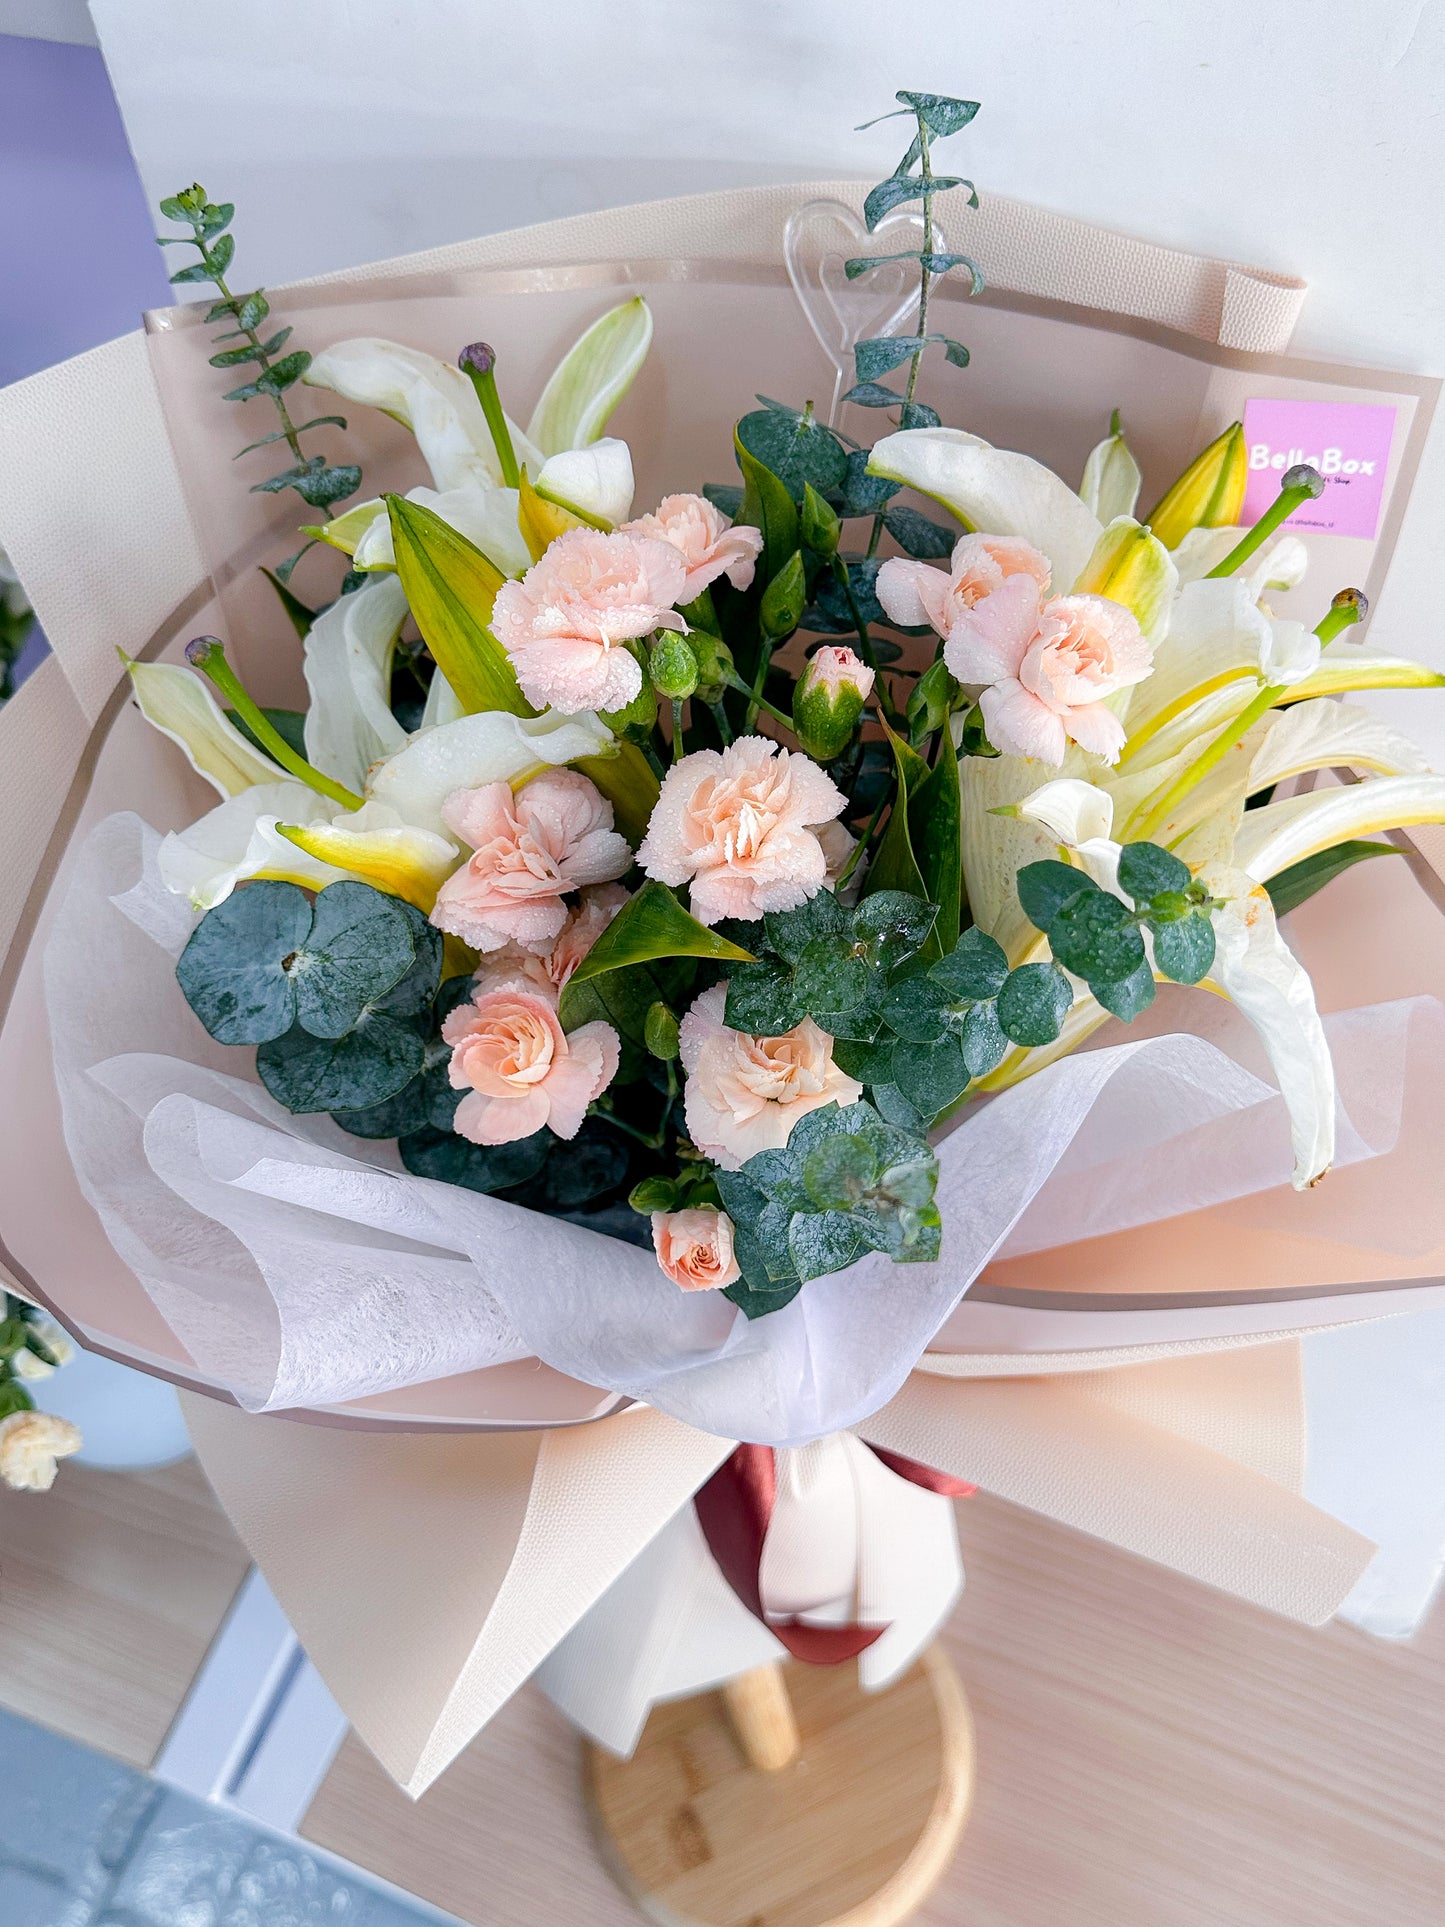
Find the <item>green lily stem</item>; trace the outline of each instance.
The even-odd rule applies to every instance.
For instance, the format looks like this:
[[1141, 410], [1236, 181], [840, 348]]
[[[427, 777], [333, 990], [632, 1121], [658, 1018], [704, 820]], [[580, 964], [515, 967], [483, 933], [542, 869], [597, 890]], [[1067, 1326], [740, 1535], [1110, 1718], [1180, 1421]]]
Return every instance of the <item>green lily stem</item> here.
[[707, 705], [718, 729], [724, 748], [730, 746], [734, 739], [733, 732], [723, 703], [719, 701]]
[[[922, 205], [924, 232], [922, 251], [917, 329], [918, 337], [926, 336], [931, 275], [926, 263], [934, 248], [933, 196], [930, 148], [930, 129], [921, 113], [917, 120], [920, 148], [920, 179], [923, 184]], [[912, 357], [909, 376], [904, 395], [905, 408], [913, 402], [924, 350], [920, 347]]]
[[673, 697], [671, 704], [673, 729], [672, 727], [671, 761], [675, 765], [681, 762], [685, 753], [683, 738], [683, 699]]
[[1323, 490], [1323, 479], [1315, 469], [1301, 465], [1286, 472], [1279, 496], [1223, 560], [1208, 572], [1206, 579], [1222, 578], [1230, 575], [1252, 556], [1269, 536], [1304, 502], [1318, 498]]
[[459, 357], [459, 365], [469, 377], [483, 412], [498, 458], [505, 487], [516, 488], [520, 485], [521, 471], [496, 383], [494, 350], [487, 343], [476, 343], [464, 349]]
[[223, 643], [212, 635], [194, 638], [186, 647], [186, 661], [206, 675], [227, 698], [233, 708], [272, 759], [303, 784], [349, 811], [363, 808], [364, 799], [316, 769], [289, 746], [248, 693], [226, 659]]
[[[1288, 693], [1289, 684], [1263, 684], [1245, 708], [1210, 742], [1201, 755], [1176, 778], [1133, 832], [1136, 840], [1148, 841], [1160, 829], [1179, 802], [1242, 740], [1252, 726]], [[1361, 592], [1349, 588], [1336, 596], [1327, 615], [1316, 625], [1315, 634], [1325, 646], [1346, 628], [1361, 620], [1368, 604]]]

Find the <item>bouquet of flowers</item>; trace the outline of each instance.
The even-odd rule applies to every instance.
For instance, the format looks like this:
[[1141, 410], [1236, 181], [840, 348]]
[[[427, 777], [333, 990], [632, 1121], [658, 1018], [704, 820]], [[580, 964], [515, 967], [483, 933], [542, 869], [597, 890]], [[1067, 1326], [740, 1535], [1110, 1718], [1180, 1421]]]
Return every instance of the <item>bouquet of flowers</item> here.
[[[463, 346], [455, 368], [396, 342], [348, 339], [313, 355], [263, 337], [266, 297], [230, 293], [231, 213], [194, 189], [165, 204], [200, 252], [174, 279], [213, 281], [231, 338], [212, 362], [248, 373], [235, 398], [272, 397], [293, 463], [270, 480], [326, 516], [303, 533], [350, 564], [324, 609], [303, 604], [286, 563], [275, 580], [300, 633], [311, 703], [304, 715], [263, 709], [242, 686], [216, 637], [191, 643], [188, 668], [131, 664], [136, 701], [222, 796], [213, 811], [159, 846], [158, 875], [199, 916], [175, 967], [182, 993], [214, 1040], [249, 1051], [270, 1098], [299, 1118], [327, 1114], [353, 1139], [394, 1142], [405, 1170], [649, 1246], [671, 1286], [723, 1292], [751, 1321], [775, 1314], [811, 1283], [875, 1252], [898, 1264], [949, 1262], [934, 1140], [981, 1101], [1038, 1075], [1112, 1019], [1134, 1020], [1166, 979], [1228, 996], [1257, 1029], [1290, 1112], [1296, 1186], [1315, 1184], [1334, 1156], [1331, 1058], [1309, 983], [1275, 921], [1349, 864], [1390, 852], [1379, 831], [1445, 816], [1445, 783], [1393, 729], [1334, 698], [1356, 688], [1439, 684], [1433, 671], [1335, 646], [1366, 609], [1358, 591], [1341, 590], [1312, 629], [1270, 613], [1269, 591], [1298, 583], [1308, 557], [1282, 523], [1324, 488], [1314, 468], [1289, 469], [1271, 510], [1241, 529], [1246, 450], [1238, 423], [1202, 452], [1140, 521], [1140, 472], [1116, 416], [1076, 490], [1037, 463], [946, 425], [919, 392], [926, 361], [965, 367], [967, 348], [928, 327], [933, 282], [974, 265], [933, 245], [933, 144], [969, 122], [974, 102], [901, 94], [915, 134], [897, 170], [867, 197], [868, 225], [913, 201], [923, 210], [917, 313], [906, 332], [858, 342], [852, 403], [896, 414], [898, 428], [861, 448], [802, 408], [767, 399], [735, 427], [739, 483], [671, 495], [637, 515], [628, 446], [603, 431], [648, 351], [651, 318], [639, 299], [605, 313], [576, 343], [519, 429], [488, 345]], [[330, 512], [360, 489], [360, 469], [304, 453], [288, 405], [303, 383], [388, 411], [413, 429], [437, 485]], [[1356, 785], [1299, 791], [1298, 777], [1344, 763], [1371, 773]], [[906, 487], [943, 506], [946, 524], [896, 499]]]

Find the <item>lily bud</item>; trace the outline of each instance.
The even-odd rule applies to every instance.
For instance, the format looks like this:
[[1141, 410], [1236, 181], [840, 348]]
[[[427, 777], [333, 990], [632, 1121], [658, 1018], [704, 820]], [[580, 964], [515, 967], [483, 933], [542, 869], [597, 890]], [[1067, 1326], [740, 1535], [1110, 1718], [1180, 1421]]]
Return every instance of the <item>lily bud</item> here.
[[1134, 614], [1145, 636], [1154, 642], [1163, 628], [1178, 581], [1178, 571], [1157, 533], [1127, 517], [1119, 517], [1106, 528], [1095, 546], [1084, 571], [1073, 586], [1073, 593], [1098, 595], [1120, 603]]
[[1079, 493], [1086, 506], [1105, 524], [1122, 515], [1133, 516], [1142, 480], [1141, 472], [1121, 428], [1119, 411], [1115, 410], [1111, 418], [1109, 435], [1092, 450], [1087, 460]]
[[699, 672], [698, 661], [688, 637], [676, 632], [663, 631], [653, 645], [648, 658], [648, 674], [654, 689], [663, 696], [676, 701], [690, 697], [698, 686]]
[[688, 639], [697, 661], [698, 681], [694, 693], [701, 702], [709, 705], [720, 701], [736, 673], [733, 655], [727, 644], [718, 636], [705, 629], [693, 628]]
[[848, 746], [875, 681], [874, 673], [849, 647], [823, 646], [813, 655], [795, 686], [792, 711], [795, 731], [805, 751], [817, 761], [827, 762]]
[[1172, 551], [1194, 528], [1230, 526], [1238, 522], [1248, 481], [1247, 452], [1242, 422], [1234, 422], [1195, 459], [1161, 499], [1146, 520], [1164, 546]]

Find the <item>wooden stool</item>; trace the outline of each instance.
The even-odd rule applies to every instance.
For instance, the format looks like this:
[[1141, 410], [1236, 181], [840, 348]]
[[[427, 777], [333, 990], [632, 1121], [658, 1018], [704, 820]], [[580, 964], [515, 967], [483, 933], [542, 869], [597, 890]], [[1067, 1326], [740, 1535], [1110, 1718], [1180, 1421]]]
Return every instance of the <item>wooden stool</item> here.
[[722, 1690], [654, 1709], [634, 1758], [624, 1762], [588, 1745], [585, 1768], [588, 1803], [605, 1858], [622, 1886], [656, 1927], [895, 1927], [924, 1902], [952, 1859], [970, 1804], [974, 1774], [972, 1724], [959, 1677], [936, 1647], [898, 1683], [880, 1694], [862, 1693], [855, 1666], [772, 1665], [743, 1676]]

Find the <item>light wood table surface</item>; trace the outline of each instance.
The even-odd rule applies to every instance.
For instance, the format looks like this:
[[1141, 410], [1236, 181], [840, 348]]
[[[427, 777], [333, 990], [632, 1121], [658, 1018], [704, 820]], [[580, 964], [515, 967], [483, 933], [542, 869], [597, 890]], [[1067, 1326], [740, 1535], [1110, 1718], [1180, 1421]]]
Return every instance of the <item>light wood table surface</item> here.
[[[1378, 1642], [1347, 1628], [1299, 1629], [981, 1497], [960, 1508], [969, 1586], [947, 1636], [978, 1720], [979, 1776], [974, 1812], [955, 1868], [920, 1919], [925, 1927], [1440, 1927], [1445, 1921], [1445, 1614], [1408, 1645]], [[49, 1499], [0, 1493], [0, 1702], [137, 1763], [151, 1758], [245, 1564], [193, 1465], [141, 1476], [101, 1474], [67, 1466]], [[354, 1739], [348, 1739], [305, 1824], [307, 1836], [484, 1927], [634, 1927], [636, 1916], [600, 1866], [586, 1828], [576, 1737], [538, 1692], [526, 1688], [419, 1805], [397, 1792]]]

